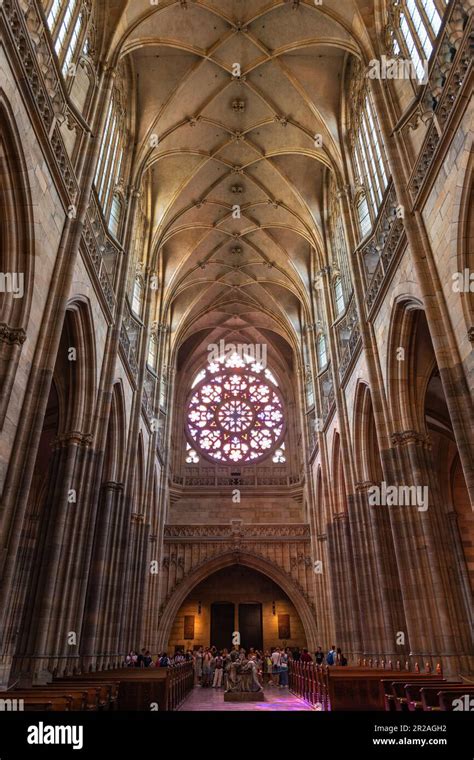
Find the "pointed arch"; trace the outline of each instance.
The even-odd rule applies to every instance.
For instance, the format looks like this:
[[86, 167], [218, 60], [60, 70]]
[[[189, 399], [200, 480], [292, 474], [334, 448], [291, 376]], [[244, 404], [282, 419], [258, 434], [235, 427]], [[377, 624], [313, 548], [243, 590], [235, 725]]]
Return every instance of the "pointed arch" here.
[[331, 470], [332, 472], [334, 513], [337, 514], [345, 513], [347, 510], [346, 495], [346, 488], [341, 449], [340, 434], [335, 432], [333, 441], [332, 456], [332, 465]]
[[258, 571], [269, 578], [282, 588], [294, 606], [302, 622], [309, 650], [314, 652], [318, 645], [318, 638], [317, 623], [314, 613], [305, 597], [289, 575], [277, 566], [258, 556], [244, 551], [236, 551], [224, 553], [195, 568], [175, 589], [167, 601], [161, 614], [158, 629], [156, 646], [159, 651], [165, 651], [170, 635], [172, 625], [179, 610], [186, 598], [197, 585], [218, 570], [237, 564], [241, 564]]
[[87, 433], [92, 433], [97, 391], [97, 357], [94, 321], [89, 300], [85, 297], [77, 296], [68, 303], [66, 310], [65, 320], [58, 358], [64, 362], [69, 379], [68, 403], [67, 414], [64, 420], [64, 431], [79, 431]]
[[113, 385], [111, 407], [110, 411], [104, 460], [103, 477], [103, 482], [121, 482], [123, 475], [125, 443], [125, 435], [126, 423], [124, 395], [122, 382], [118, 381]]
[[0, 88], [0, 279], [1, 298], [0, 303], [0, 428], [2, 427], [16, 374], [23, 345], [27, 337], [27, 329], [33, 291], [34, 269], [34, 240], [32, 206], [28, 177], [28, 169], [23, 150], [21, 137], [16, 127], [14, 115], [9, 102], [2, 88]]
[[353, 427], [354, 457], [357, 479], [361, 482], [381, 482], [383, 478], [382, 464], [372, 403], [371, 391], [367, 383], [359, 382], [356, 391], [355, 397]]

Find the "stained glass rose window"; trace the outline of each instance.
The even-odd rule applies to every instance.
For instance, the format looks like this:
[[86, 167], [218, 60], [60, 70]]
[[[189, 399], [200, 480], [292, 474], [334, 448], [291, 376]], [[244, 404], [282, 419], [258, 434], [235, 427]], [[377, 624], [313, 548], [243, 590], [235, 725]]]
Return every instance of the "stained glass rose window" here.
[[260, 364], [249, 357], [245, 358], [234, 355], [228, 358], [213, 362], [195, 378], [187, 406], [187, 434], [193, 448], [197, 450], [207, 459], [215, 462], [240, 464], [259, 461], [273, 453], [283, 442], [285, 425], [282, 399], [274, 375]]

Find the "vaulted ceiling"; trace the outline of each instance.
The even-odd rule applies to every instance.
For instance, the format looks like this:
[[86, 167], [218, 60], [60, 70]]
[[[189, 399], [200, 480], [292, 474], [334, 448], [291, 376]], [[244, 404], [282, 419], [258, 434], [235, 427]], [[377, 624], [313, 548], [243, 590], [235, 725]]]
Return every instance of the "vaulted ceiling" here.
[[168, 311], [176, 344], [197, 349], [219, 339], [273, 342], [276, 353], [284, 360], [283, 339], [294, 347], [305, 323], [311, 320], [309, 295], [315, 258], [323, 251], [322, 207], [325, 173], [330, 169], [341, 174], [343, 162], [340, 138], [341, 89], [347, 55], [360, 53], [354, 30], [363, 28], [354, 0], [324, 0], [323, 4], [275, 0], [193, 0], [152, 4], [147, 0], [128, 2], [111, 49], [122, 57], [129, 56], [138, 91], [136, 179], [149, 172], [152, 190], [154, 256], [165, 285], [164, 309]]

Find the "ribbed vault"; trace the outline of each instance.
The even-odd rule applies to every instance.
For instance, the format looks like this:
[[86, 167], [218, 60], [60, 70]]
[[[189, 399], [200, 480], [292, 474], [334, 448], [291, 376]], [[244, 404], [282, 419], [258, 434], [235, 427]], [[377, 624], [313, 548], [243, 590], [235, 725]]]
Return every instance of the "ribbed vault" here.
[[348, 55], [361, 55], [355, 32], [360, 27], [355, 4], [329, 1], [323, 3], [250, 0], [217, 0], [151, 3], [141, 0], [127, 5], [112, 45], [112, 57], [129, 59], [138, 90], [138, 101], [135, 186], [148, 174], [150, 181], [150, 204], [153, 211], [153, 265], [165, 287], [159, 318], [170, 324], [176, 349], [195, 332], [216, 332], [226, 339], [248, 330], [262, 341], [262, 328], [280, 335], [295, 348], [304, 324], [310, 320], [308, 296], [314, 272], [323, 264], [323, 214], [325, 175], [329, 170], [342, 177], [340, 114], [343, 76]]

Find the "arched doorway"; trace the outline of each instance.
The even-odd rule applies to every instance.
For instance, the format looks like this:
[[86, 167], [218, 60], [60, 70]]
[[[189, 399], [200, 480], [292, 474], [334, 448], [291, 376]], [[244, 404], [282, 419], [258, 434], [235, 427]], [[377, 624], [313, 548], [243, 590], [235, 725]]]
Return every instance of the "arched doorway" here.
[[[248, 552], [227, 552], [195, 568], [177, 587], [161, 611], [156, 643], [154, 647], [157, 651], [163, 651], [171, 644], [174, 648], [177, 644], [190, 648], [199, 642], [193, 638], [184, 639], [184, 608], [188, 599], [193, 602], [194, 608], [188, 612], [195, 617], [194, 626], [198, 626], [199, 608], [199, 600], [202, 608], [202, 599], [195, 599], [195, 589], [221, 570], [228, 570], [233, 567], [245, 568], [255, 572], [265, 581], [273, 582], [273, 588], [267, 587], [264, 595], [261, 586], [259, 591], [247, 589], [249, 597], [246, 601], [242, 596], [241, 602], [245, 604], [254, 602], [263, 603], [265, 600], [254, 595], [265, 596], [266, 601], [275, 602], [275, 615], [273, 615], [273, 604], [262, 607], [263, 625], [263, 646], [283, 646], [285, 641], [287, 646], [307, 646], [311, 651], [315, 651], [319, 643], [314, 610], [303, 593], [290, 576], [274, 564]], [[277, 630], [278, 621], [282, 626], [289, 622], [290, 632], [298, 631], [294, 644], [291, 636], [277, 637], [284, 629]], [[227, 597], [228, 589], [222, 582], [214, 602], [232, 602]], [[172, 637], [178, 632], [174, 627], [181, 613], [183, 630], [179, 642]], [[271, 610], [272, 623], [267, 622], [266, 629], [264, 615]], [[277, 620], [279, 616], [289, 615], [289, 620]], [[271, 594], [278, 591], [279, 595], [276, 599], [270, 598]], [[277, 605], [278, 598], [282, 602], [281, 606]]]
[[181, 605], [173, 622], [167, 649], [172, 652], [179, 648], [186, 649], [214, 645], [220, 648], [231, 648], [233, 631], [239, 631], [242, 646], [247, 649], [253, 647], [257, 649], [281, 646], [301, 647], [306, 646], [306, 637], [302, 623], [293, 603], [280, 586], [261, 572], [240, 564], [234, 564], [213, 573], [194, 587]]

